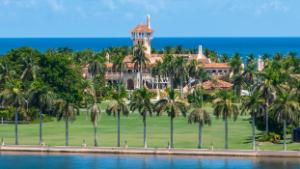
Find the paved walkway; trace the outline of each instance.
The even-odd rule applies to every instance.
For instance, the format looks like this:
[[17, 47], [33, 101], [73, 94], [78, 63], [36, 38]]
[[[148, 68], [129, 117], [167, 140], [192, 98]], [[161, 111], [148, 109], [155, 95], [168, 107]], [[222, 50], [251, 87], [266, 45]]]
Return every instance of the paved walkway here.
[[146, 149], [140, 148], [118, 148], [100, 147], [94, 148], [96, 147], [75, 147], [67, 146], [69, 147], [59, 146], [14, 146], [7, 145], [3, 146], [0, 146], [0, 152], [32, 152], [55, 153], [86, 153], [109, 154], [121, 154], [144, 155], [171, 155], [194, 156], [224, 156], [247, 157], [279, 157], [296, 158], [300, 158], [300, 151], [264, 151], [230, 150], [208, 150], [186, 149], [164, 149], [160, 148], [156, 149], [150, 148]]

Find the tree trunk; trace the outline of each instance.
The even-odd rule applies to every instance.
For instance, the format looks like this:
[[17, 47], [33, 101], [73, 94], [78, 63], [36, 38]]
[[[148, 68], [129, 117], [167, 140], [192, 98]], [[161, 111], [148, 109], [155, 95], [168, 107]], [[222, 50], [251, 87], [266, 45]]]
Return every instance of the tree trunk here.
[[97, 127], [98, 126], [94, 125], [94, 146], [97, 147], [98, 146], [97, 137]]
[[180, 81], [180, 95], [182, 99], [183, 97], [183, 80], [181, 76]]
[[146, 113], [144, 113], [143, 116], [144, 130], [144, 148], [147, 148], [147, 126]]
[[140, 66], [140, 88], [143, 88], [143, 73], [142, 70], [143, 72], [142, 64]]
[[173, 118], [174, 117], [170, 116], [170, 147], [173, 148], [174, 148], [173, 139]]
[[287, 149], [286, 140], [286, 127], [287, 123], [286, 125], [286, 120], [283, 120], [283, 135], [284, 147], [284, 151], [288, 150]]
[[224, 125], [225, 129], [225, 143], [224, 147], [227, 151], [228, 147], [228, 120], [227, 115], [224, 120], [225, 122], [224, 121], [225, 127]]
[[202, 149], [202, 126], [200, 122], [199, 122], [198, 126], [199, 124], [198, 129], [198, 149]]
[[42, 145], [43, 140], [42, 137], [42, 119], [43, 121], [42, 115], [42, 111], [40, 111], [40, 120], [39, 133], [39, 145]]
[[117, 147], [120, 147], [120, 111], [118, 111], [117, 118]]
[[65, 142], [66, 140], [65, 145], [68, 146], [69, 144], [69, 130], [68, 117], [66, 117], [65, 122], [65, 127], [66, 131], [65, 135], [66, 139]]
[[267, 102], [266, 106], [265, 119], [265, 130], [266, 134], [269, 134], [269, 105]]
[[17, 108], [15, 112], [15, 144], [18, 145], [19, 144], [18, 135], [18, 114], [19, 108]]
[[252, 149], [255, 150], [256, 150], [256, 137], [255, 126], [256, 128], [255, 123], [255, 118], [256, 118], [255, 114], [253, 115], [252, 116]]

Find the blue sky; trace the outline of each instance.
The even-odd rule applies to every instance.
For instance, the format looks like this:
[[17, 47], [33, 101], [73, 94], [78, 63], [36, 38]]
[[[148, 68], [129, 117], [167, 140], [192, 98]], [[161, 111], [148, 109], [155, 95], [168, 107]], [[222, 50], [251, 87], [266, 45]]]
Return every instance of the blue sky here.
[[152, 26], [155, 30], [155, 37], [232, 37], [285, 36], [300, 37], [300, 0], [0, 0], [0, 37], [128, 37], [130, 30], [137, 24], [145, 20], [147, 14], [151, 14]]

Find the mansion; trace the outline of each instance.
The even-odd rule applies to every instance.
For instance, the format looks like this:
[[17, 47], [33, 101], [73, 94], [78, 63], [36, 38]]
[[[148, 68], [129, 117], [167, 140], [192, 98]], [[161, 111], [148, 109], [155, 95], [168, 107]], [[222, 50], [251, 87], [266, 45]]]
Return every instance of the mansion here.
[[[146, 67], [143, 71], [143, 76], [142, 80], [144, 85], [145, 86], [150, 89], [162, 89], [168, 87], [170, 82], [167, 77], [158, 79], [158, 77], [153, 77], [151, 74], [151, 70], [155, 65], [159, 61], [163, 61], [164, 54], [151, 54], [151, 41], [153, 37], [153, 30], [151, 27], [150, 15], [149, 17], [148, 15], [146, 24], [142, 23], [138, 25], [133, 29], [131, 31], [131, 37], [134, 46], [138, 43], [143, 43], [145, 47], [145, 53], [149, 60]], [[134, 64], [132, 61], [132, 55], [126, 56], [124, 60], [127, 66], [126, 68], [127, 70], [122, 73], [122, 79], [118, 72], [113, 72], [112, 69], [113, 64], [109, 60], [109, 53], [108, 56], [108, 60], [106, 63], [107, 70], [105, 75], [108, 83], [117, 83], [121, 81], [126, 85], [128, 90], [132, 90], [136, 88], [140, 88], [139, 72], [135, 69]], [[193, 60], [197, 60], [197, 62], [210, 76], [214, 76], [219, 77], [230, 73], [230, 66], [226, 63], [215, 63], [213, 62], [203, 54], [202, 47], [203, 46], [199, 45], [197, 54], [174, 54], [174, 56], [178, 56], [183, 57], [189, 61]], [[189, 84], [195, 80], [191, 79], [190, 80]]]

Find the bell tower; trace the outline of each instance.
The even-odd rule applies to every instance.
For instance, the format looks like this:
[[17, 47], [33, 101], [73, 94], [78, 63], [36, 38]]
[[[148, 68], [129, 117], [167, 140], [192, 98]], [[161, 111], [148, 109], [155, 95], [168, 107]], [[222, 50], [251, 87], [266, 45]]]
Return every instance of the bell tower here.
[[153, 34], [153, 30], [151, 28], [151, 20], [150, 15], [147, 15], [147, 20], [146, 24], [142, 23], [136, 26], [131, 32], [131, 36], [133, 43], [134, 46], [139, 43], [143, 43], [143, 44], [145, 48], [145, 54], [147, 55], [151, 55], [151, 42]]

